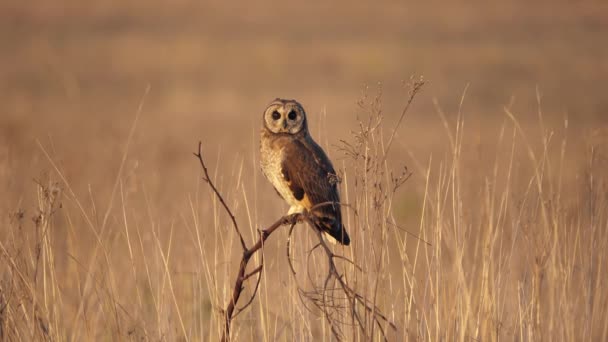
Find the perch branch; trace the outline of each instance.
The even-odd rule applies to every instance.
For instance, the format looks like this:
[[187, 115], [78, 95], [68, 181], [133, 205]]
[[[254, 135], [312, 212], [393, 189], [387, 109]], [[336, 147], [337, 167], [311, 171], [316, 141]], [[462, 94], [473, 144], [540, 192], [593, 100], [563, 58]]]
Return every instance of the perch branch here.
[[[224, 317], [221, 341], [226, 342], [230, 340], [231, 321], [253, 303], [258, 291], [264, 268], [264, 244], [271, 234], [280, 227], [286, 225], [290, 226], [289, 237], [287, 243], [287, 256], [292, 273], [295, 277], [295, 270], [291, 262], [290, 253], [290, 242], [293, 229], [296, 223], [305, 221], [315, 230], [320, 242], [309, 252], [309, 259], [313, 249], [320, 247], [324, 250], [329, 266], [329, 272], [322, 288], [316, 290], [321, 292], [306, 293], [300, 289], [300, 299], [303, 295], [313, 302], [314, 306], [321, 310], [326, 320], [330, 323], [332, 335], [338, 340], [342, 340], [340, 327], [335, 323], [340, 323], [342, 315], [338, 311], [347, 308], [335, 301], [340, 299], [331, 292], [338, 290], [344, 294], [352, 315], [361, 329], [365, 331], [365, 325], [357, 308], [362, 307], [364, 311], [371, 313], [373, 323], [377, 325], [384, 339], [387, 340], [386, 334], [382, 325], [387, 324], [395, 330], [396, 326], [387, 317], [382, 314], [377, 306], [358, 293], [348, 285], [342, 274], [338, 271], [334, 259], [343, 260], [351, 264], [361, 272], [360, 267], [346, 257], [334, 254], [324, 241], [321, 232], [315, 228], [316, 217], [310, 213], [322, 206], [331, 205], [345, 206], [345, 204], [334, 202], [319, 203], [308, 212], [289, 215], [282, 217], [266, 229], [260, 230], [257, 242], [252, 246], [248, 248], [241, 233], [234, 215], [210, 177], [202, 153], [202, 143], [199, 141], [198, 152], [193, 154], [197, 157], [203, 171], [203, 178], [214, 193], [231, 219], [234, 229], [239, 237], [243, 252], [231, 297], [222, 313]], [[244, 289], [244, 282], [255, 276], [257, 276], [256, 284], [249, 298], [243, 306], [237, 307], [238, 302]], [[247, 267], [253, 255], [262, 249], [260, 263], [254, 269], [247, 273]], [[328, 286], [335, 281], [339, 284], [337, 288]], [[312, 277], [308, 268], [308, 277], [312, 282]]]
[[[332, 327], [332, 333], [338, 340], [342, 340], [339, 331], [335, 325], [340, 320], [331, 318], [332, 310], [338, 308], [334, 301], [336, 296], [327, 294], [328, 291], [332, 292], [336, 290], [341, 290], [350, 305], [350, 311], [360, 329], [365, 332], [365, 324], [358, 311], [357, 306], [361, 306], [363, 310], [371, 314], [373, 322], [377, 325], [384, 340], [387, 340], [386, 333], [382, 325], [385, 323], [395, 330], [397, 329], [396, 325], [386, 317], [374, 303], [368, 300], [348, 285], [343, 276], [338, 270], [336, 265], [334, 259], [344, 260], [351, 264], [360, 271], [360, 267], [346, 257], [334, 254], [323, 238], [321, 232], [316, 230], [320, 242], [314, 248], [321, 247], [324, 251], [328, 261], [329, 272], [320, 293], [309, 293], [305, 295], [317, 308], [321, 310]], [[303, 218], [311, 227], [315, 227], [314, 220], [314, 216], [306, 214]], [[338, 289], [327, 288], [332, 279], [338, 282]]]
[[230, 217], [236, 232], [239, 237], [241, 245], [244, 251], [248, 249], [247, 248], [243, 236], [240, 231], [234, 215], [226, 203], [209, 176], [207, 168], [202, 155], [202, 142], [199, 141], [198, 148], [198, 152], [194, 154], [199, 161], [204, 173], [203, 179], [211, 188], [226, 211]]
[[[207, 166], [202, 155], [202, 143], [199, 141], [197, 153], [193, 153], [198, 160], [203, 172], [203, 179], [209, 186], [220, 202], [232, 221], [234, 229], [238, 236], [243, 250], [243, 254], [231, 296], [226, 308], [223, 312], [224, 316], [224, 327], [221, 341], [228, 341], [230, 338], [230, 328], [233, 318], [248, 307], [253, 301], [258, 291], [264, 264], [263, 251], [260, 264], [247, 274], [246, 272], [247, 266], [251, 258], [258, 250], [263, 249], [265, 240], [277, 229], [281, 226], [290, 224], [292, 229], [297, 222], [302, 220], [301, 214], [296, 214], [282, 217], [269, 227], [263, 230], [259, 231], [259, 237], [256, 243], [248, 249], [235, 217], [209, 175]], [[244, 288], [243, 283], [257, 274], [257, 280], [252, 294], [248, 301], [241, 307], [236, 306]]]
[[[261, 277], [261, 273], [263, 269], [263, 258], [259, 266], [249, 273], [245, 273], [248, 264], [251, 258], [258, 250], [263, 249], [264, 242], [275, 230], [284, 225], [288, 225], [295, 226], [301, 214], [295, 214], [290, 216], [284, 216], [269, 227], [261, 231], [258, 240], [255, 245], [244, 251], [235, 283], [233, 289], [232, 296], [224, 313], [224, 332], [221, 341], [229, 341], [231, 320], [250, 305], [255, 297]], [[235, 311], [236, 305], [244, 288], [243, 282], [255, 274], [258, 274], [257, 283], [251, 296], [247, 303]]]

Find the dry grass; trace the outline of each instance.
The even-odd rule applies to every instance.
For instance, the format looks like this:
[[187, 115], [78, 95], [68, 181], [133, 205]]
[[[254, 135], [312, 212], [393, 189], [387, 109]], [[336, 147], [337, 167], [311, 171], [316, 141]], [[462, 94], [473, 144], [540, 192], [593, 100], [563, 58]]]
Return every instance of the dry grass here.
[[[568, 122], [560, 130], [548, 130], [539, 111], [539, 132], [534, 137], [525, 132], [515, 114], [505, 108], [505, 121], [495, 139], [494, 162], [486, 166], [465, 159], [466, 115], [460, 111], [452, 123], [440, 114], [449, 143], [443, 156], [421, 160], [415, 173], [424, 187], [419, 207], [408, 213], [419, 218], [418, 223], [401, 227], [396, 216], [401, 191], [413, 191], [405, 181], [409, 174], [392, 172], [399, 160], [385, 159], [392, 130], [386, 129], [379, 95], [361, 100], [360, 130], [340, 149], [347, 156], [341, 168], [346, 219], [353, 241], [352, 248], [334, 247], [358, 266], [345, 262], [341, 269], [347, 282], [373, 304], [381, 308], [397, 329], [384, 325], [377, 326], [364, 309], [364, 328], [358, 328], [348, 310], [337, 303], [330, 321], [310, 305], [310, 298], [299, 296], [306, 287], [321, 288], [327, 271], [322, 255], [314, 252], [315, 236], [305, 225], [295, 230], [291, 253], [297, 274], [293, 277], [286, 263], [285, 234], [264, 245], [265, 268], [259, 293], [250, 309], [242, 313], [233, 325], [233, 338], [240, 340], [308, 340], [331, 336], [332, 324], [339, 324], [339, 335], [348, 340], [362, 340], [387, 334], [388, 340], [470, 340], [500, 339], [603, 340], [608, 338], [607, 293], [603, 280], [608, 246], [608, 185], [605, 172], [608, 154], [605, 133], [596, 132], [585, 151], [571, 150], [568, 141]], [[177, 216], [163, 220], [163, 210], [148, 202], [144, 214], [131, 204], [134, 197], [126, 188], [127, 177], [120, 171], [106, 209], [97, 209], [93, 192], [88, 199], [76, 195], [63, 171], [41, 145], [54, 172], [36, 182], [38, 205], [31, 221], [22, 211], [12, 213], [0, 245], [2, 258], [1, 315], [2, 336], [10, 340], [36, 339], [69, 340], [89, 339], [216, 340], [222, 332], [222, 309], [228, 299], [240, 247], [229, 220], [211, 192], [197, 190]], [[243, 224], [250, 226], [247, 239], [253, 241], [259, 224], [255, 185], [245, 183], [243, 163], [230, 175], [214, 175]], [[573, 174], [568, 164], [582, 157]], [[130, 139], [126, 143], [122, 166], [127, 158]], [[89, 241], [86, 255], [79, 246]]]
[[[230, 219], [201, 179], [197, 162], [191, 155], [201, 138], [211, 177], [230, 206], [249, 244], [286, 209], [258, 171], [258, 131], [263, 106], [274, 96], [299, 98], [307, 110], [313, 135], [327, 151], [341, 175], [345, 218], [353, 246], [332, 248], [362, 268], [338, 262], [347, 282], [381, 310], [398, 328], [374, 325], [369, 313], [362, 313], [365, 328], [356, 328], [348, 309], [334, 311], [344, 340], [382, 339], [382, 328], [390, 340], [608, 340], [608, 290], [605, 285], [608, 242], [608, 126], [604, 90], [608, 71], [603, 2], [532, 4], [513, 2], [466, 4], [388, 4], [372, 7], [356, 3], [259, 5], [244, 10], [224, 5], [185, 1], [170, 6], [152, 1], [139, 4], [0, 4], [3, 57], [0, 73], [0, 212], [0, 340], [216, 340], [222, 335], [222, 310], [229, 299], [242, 251]], [[286, 254], [287, 228], [278, 230], [264, 245], [265, 268], [254, 305], [234, 318], [233, 340], [332, 340], [330, 320], [310, 305], [297, 289], [313, 289], [324, 281], [328, 266], [319, 248], [309, 253], [317, 238], [306, 225], [297, 225], [291, 238], [292, 275]], [[430, 79], [393, 135], [408, 93], [398, 83], [414, 71]], [[362, 85], [381, 81], [385, 88], [368, 87], [361, 98]], [[295, 10], [308, 21], [278, 19], [292, 17]]]

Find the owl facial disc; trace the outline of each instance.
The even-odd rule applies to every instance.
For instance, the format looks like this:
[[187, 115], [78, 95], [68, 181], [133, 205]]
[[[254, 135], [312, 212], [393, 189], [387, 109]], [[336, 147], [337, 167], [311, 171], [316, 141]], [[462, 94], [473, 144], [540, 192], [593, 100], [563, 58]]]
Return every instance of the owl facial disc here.
[[275, 99], [267, 108], [264, 114], [264, 127], [273, 133], [278, 134], [282, 133], [287, 134], [296, 134], [302, 131], [306, 131], [306, 115], [304, 109], [297, 101], [293, 100]]

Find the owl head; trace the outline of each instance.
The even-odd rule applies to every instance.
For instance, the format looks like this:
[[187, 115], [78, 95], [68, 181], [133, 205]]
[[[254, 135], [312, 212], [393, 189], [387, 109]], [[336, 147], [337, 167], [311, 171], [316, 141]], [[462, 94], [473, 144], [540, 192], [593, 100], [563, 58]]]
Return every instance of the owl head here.
[[269, 104], [264, 113], [264, 127], [271, 132], [277, 134], [296, 134], [302, 132], [307, 133], [307, 122], [305, 112], [301, 104], [294, 100], [281, 99], [277, 98]]

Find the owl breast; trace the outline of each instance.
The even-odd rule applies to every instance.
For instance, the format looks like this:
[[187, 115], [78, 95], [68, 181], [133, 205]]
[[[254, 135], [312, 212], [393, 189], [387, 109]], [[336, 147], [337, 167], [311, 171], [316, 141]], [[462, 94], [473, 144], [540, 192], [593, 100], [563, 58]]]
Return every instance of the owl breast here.
[[292, 208], [290, 211], [292, 213], [297, 211], [301, 211], [299, 203], [294, 196], [289, 186], [282, 173], [282, 164], [284, 156], [283, 145], [290, 143], [286, 139], [276, 138], [264, 133], [262, 135], [260, 153], [260, 162], [262, 170], [265, 176], [274, 187], [279, 194]]

